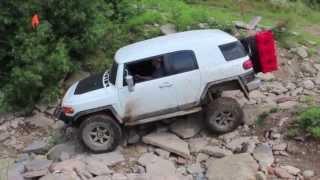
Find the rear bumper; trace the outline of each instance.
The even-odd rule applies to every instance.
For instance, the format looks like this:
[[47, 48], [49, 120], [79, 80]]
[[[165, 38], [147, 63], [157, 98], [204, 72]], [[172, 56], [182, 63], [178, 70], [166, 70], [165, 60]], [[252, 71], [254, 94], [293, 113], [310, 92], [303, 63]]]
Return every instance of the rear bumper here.
[[248, 92], [252, 91], [253, 90], [258, 89], [261, 85], [261, 80], [255, 76], [255, 75], [254, 71], [251, 71], [247, 73], [240, 76], [240, 79]]
[[62, 109], [63, 108], [59, 106], [57, 107], [56, 108], [54, 112], [54, 114], [53, 114], [56, 119], [61, 120], [65, 123], [67, 124], [71, 124], [73, 119], [72, 117], [69, 117], [65, 115]]

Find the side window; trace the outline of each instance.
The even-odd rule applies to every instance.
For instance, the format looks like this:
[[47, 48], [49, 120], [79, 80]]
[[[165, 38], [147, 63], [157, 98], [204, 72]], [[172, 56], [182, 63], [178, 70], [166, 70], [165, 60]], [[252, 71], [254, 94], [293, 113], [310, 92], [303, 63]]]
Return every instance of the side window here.
[[181, 51], [177, 52], [171, 53], [167, 55], [167, 63], [168, 63], [167, 67], [170, 74], [176, 74], [191, 71], [199, 68], [198, 67], [198, 66], [195, 55], [194, 55], [193, 51]]
[[[164, 56], [158, 56], [150, 58], [149, 58], [126, 64], [125, 63], [125, 68], [129, 73], [129, 74], [133, 76], [134, 78], [135, 83], [138, 83], [163, 77], [167, 75], [164, 68], [163, 57]], [[124, 79], [124, 86], [127, 85]], [[125, 77], [125, 73], [124, 71], [124, 75]]]
[[222, 53], [226, 60], [226, 61], [230, 61], [234, 60], [247, 56], [247, 54], [244, 47], [243, 46], [240, 41], [235, 41], [237, 42], [227, 43], [229, 44], [220, 45], [219, 47]]

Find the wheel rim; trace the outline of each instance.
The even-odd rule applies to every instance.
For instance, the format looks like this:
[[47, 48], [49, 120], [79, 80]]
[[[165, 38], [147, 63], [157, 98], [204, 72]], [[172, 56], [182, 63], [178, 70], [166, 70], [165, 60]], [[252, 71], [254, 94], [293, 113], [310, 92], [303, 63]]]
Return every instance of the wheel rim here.
[[235, 117], [232, 112], [228, 111], [223, 111], [219, 112], [215, 113], [216, 114], [212, 117], [210, 122], [215, 125], [221, 129], [227, 129], [231, 128], [234, 124], [235, 120], [236, 121]]
[[91, 142], [96, 146], [108, 146], [111, 142], [113, 139], [113, 137], [112, 130], [108, 127], [101, 124], [102, 125], [96, 125], [90, 128], [90, 130], [88, 136]]

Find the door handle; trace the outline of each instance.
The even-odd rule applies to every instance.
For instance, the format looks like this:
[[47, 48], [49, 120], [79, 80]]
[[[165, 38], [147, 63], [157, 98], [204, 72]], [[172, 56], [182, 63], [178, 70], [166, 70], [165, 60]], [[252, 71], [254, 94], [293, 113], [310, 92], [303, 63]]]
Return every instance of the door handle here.
[[159, 84], [159, 88], [164, 88], [171, 87], [174, 85], [168, 82], [166, 82], [164, 83], [160, 85]]

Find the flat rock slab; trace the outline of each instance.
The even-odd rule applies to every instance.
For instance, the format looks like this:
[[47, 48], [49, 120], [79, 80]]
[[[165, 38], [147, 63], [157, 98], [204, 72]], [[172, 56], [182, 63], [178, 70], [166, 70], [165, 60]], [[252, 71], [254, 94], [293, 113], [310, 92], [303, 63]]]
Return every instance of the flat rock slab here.
[[208, 167], [207, 176], [209, 180], [229, 180], [233, 179], [240, 180], [256, 180], [255, 176], [258, 170], [258, 165], [251, 155], [247, 153], [243, 153], [241, 154], [227, 156], [221, 159], [212, 160], [208, 163]]
[[75, 174], [77, 173], [71, 172], [61, 172], [63, 173], [49, 174], [48, 174], [40, 178], [39, 180], [79, 180], [79, 177]]
[[27, 172], [30, 171], [34, 171], [47, 170], [50, 166], [52, 163], [52, 161], [51, 160], [41, 159], [37, 159], [30, 161], [25, 164], [25, 169], [26, 167]]
[[261, 144], [257, 145], [253, 152], [253, 156], [258, 162], [262, 168], [266, 168], [272, 165], [274, 161], [274, 158], [273, 154], [272, 149], [269, 145], [265, 144]]
[[23, 177], [29, 179], [27, 178], [32, 178], [41, 177], [49, 173], [50, 172], [46, 169], [43, 170], [33, 171], [31, 171], [27, 172], [23, 174]]
[[209, 146], [204, 147], [200, 152], [204, 153], [217, 158], [220, 158], [234, 154], [229, 150], [227, 149], [223, 149], [217, 146], [213, 146], [207, 145]]
[[152, 133], [148, 135], [143, 137], [143, 141], [144, 143], [153, 145], [159, 147], [168, 151], [176, 154], [186, 158], [189, 158], [190, 156], [189, 148], [187, 143], [175, 135], [171, 133], [163, 132], [159, 132], [161, 133]]
[[91, 158], [95, 159], [103, 163], [108, 166], [112, 166], [120, 162], [125, 161], [125, 159], [123, 155], [120, 151], [114, 151], [114, 152], [99, 154], [95, 154], [91, 155], [86, 159], [89, 160]]
[[194, 136], [198, 134], [201, 130], [203, 126], [201, 116], [199, 115], [189, 115], [187, 119], [175, 121], [174, 123], [170, 125], [170, 130], [178, 136], [184, 139], [193, 137]]
[[50, 149], [48, 153], [47, 154], [47, 158], [51, 160], [57, 161], [58, 160], [62, 160], [62, 157], [63, 153], [67, 153], [70, 156], [72, 156], [76, 154], [76, 148], [75, 144], [69, 143], [62, 143], [64, 144], [59, 144]]
[[46, 152], [48, 149], [48, 143], [44, 141], [35, 141], [29, 145], [24, 149], [23, 148], [23, 153], [31, 153], [42, 154], [46, 153]]
[[176, 173], [176, 169], [174, 164], [172, 161], [164, 159], [151, 153], [145, 153], [139, 158], [138, 162], [142, 165], [146, 167], [146, 170], [148, 179], [157, 180], [166, 180], [173, 179], [177, 180], [180, 179]]

